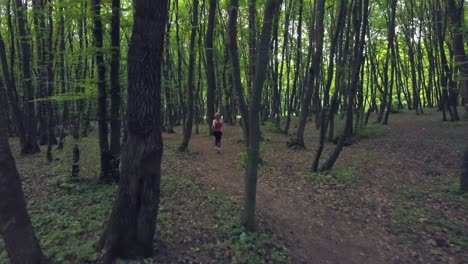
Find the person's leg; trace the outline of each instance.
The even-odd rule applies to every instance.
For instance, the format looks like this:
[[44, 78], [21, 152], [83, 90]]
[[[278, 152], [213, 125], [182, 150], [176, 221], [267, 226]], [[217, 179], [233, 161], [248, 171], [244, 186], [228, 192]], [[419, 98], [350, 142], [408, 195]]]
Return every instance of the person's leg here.
[[215, 147], [218, 151], [219, 147], [220, 141], [220, 132], [216, 131], [215, 133], [214, 131], [215, 141]]
[[222, 132], [219, 132], [218, 146], [217, 144], [219, 150], [221, 147]]

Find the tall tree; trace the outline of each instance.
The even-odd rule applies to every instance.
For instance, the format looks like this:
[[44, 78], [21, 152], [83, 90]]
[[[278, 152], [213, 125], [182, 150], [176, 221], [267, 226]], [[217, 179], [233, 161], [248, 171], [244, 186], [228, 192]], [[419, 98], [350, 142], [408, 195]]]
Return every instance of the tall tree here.
[[120, 7], [121, 5], [120, 0], [112, 0], [111, 38], [112, 51], [111, 62], [110, 80], [111, 84], [111, 116], [110, 125], [111, 129], [110, 146], [110, 153], [112, 157], [111, 165], [112, 175], [118, 181], [118, 173], [120, 154], [120, 135], [121, 131], [120, 108], [121, 101], [120, 90]]
[[121, 177], [119, 183], [119, 191], [100, 243], [100, 248], [105, 250], [105, 263], [112, 263], [117, 257], [134, 259], [150, 257], [153, 253], [153, 241], [160, 198], [161, 163], [163, 148], [163, 144], [161, 132], [162, 126], [160, 117], [161, 109], [161, 69], [164, 46], [165, 26], [168, 14], [168, 0], [134, 0], [134, 21], [128, 54], [128, 83], [127, 138], [122, 150]]
[[193, 124], [194, 112], [194, 97], [193, 93], [194, 89], [194, 70], [196, 53], [195, 49], [195, 45], [196, 37], [198, 26], [198, 0], [193, 0], [192, 21], [192, 26], [190, 39], [189, 56], [189, 64], [187, 85], [186, 89], [187, 95], [186, 110], [187, 116], [184, 125], [183, 140], [179, 148], [179, 150], [183, 151], [187, 150], [189, 142], [191, 137]]
[[297, 146], [303, 148], [305, 147], [304, 138], [304, 133], [308, 115], [309, 115], [309, 105], [313, 95], [314, 91], [319, 89], [318, 85], [318, 79], [320, 75], [321, 71], [321, 66], [323, 50], [324, 28], [324, 21], [325, 5], [324, 0], [318, 0], [317, 5], [315, 27], [315, 34], [316, 48], [308, 74], [305, 94], [303, 97], [302, 106], [299, 121], [297, 132], [296, 141]]
[[248, 155], [245, 182], [245, 193], [244, 216], [243, 220], [246, 230], [250, 232], [254, 231], [256, 226], [255, 214], [256, 204], [257, 173], [259, 156], [260, 140], [260, 109], [263, 86], [266, 75], [267, 68], [269, 57], [273, 22], [276, 12], [279, 12], [279, 6], [280, 0], [268, 0], [265, 7], [264, 14], [263, 25], [260, 39], [258, 52], [255, 63], [256, 66], [254, 83], [252, 91], [252, 97], [249, 104], [249, 136]]
[[239, 107], [239, 112], [240, 112], [245, 145], [248, 146], [249, 144], [249, 138], [248, 134], [249, 129], [248, 114], [248, 108], [245, 100], [244, 91], [241, 78], [239, 56], [237, 39], [238, 37], [237, 28], [237, 24], [239, 5], [239, 0], [230, 0], [228, 33], [229, 37], [229, 56], [231, 64], [232, 83], [234, 87], [235, 93], [235, 97]]
[[29, 41], [29, 35], [27, 31], [25, 11], [27, 9], [26, 5], [23, 6], [22, 0], [16, 0], [16, 13], [18, 30], [20, 37], [21, 59], [21, 68], [23, 80], [24, 100], [25, 127], [26, 135], [26, 144], [21, 149], [21, 154], [25, 155], [38, 153], [40, 150], [36, 140], [37, 130], [36, 113], [34, 99], [34, 94], [33, 81], [31, 73], [31, 49]]
[[8, 141], [8, 118], [6, 108], [8, 106], [4, 89], [0, 85], [0, 183], [0, 233], [3, 238], [5, 244], [5, 248], [12, 263], [49, 263], [46, 259], [41, 250], [38, 240], [35, 235], [27, 209], [19, 175], [16, 166]]
[[[452, 49], [453, 53], [454, 61], [456, 65], [456, 72], [460, 72], [457, 76], [461, 85], [461, 90], [463, 94], [464, 98], [465, 118], [468, 118], [468, 59], [465, 52], [464, 41], [464, 37], [462, 23], [463, 25], [464, 3], [466, 1], [447, 0], [447, 11], [450, 18], [452, 29]], [[455, 97], [458, 97], [458, 91], [457, 94]], [[454, 109], [456, 112], [456, 105]], [[454, 100], [456, 104], [457, 100]]]
[[319, 171], [324, 171], [331, 170], [342, 150], [347, 139], [352, 135], [353, 123], [353, 115], [354, 101], [358, 85], [362, 85], [362, 81], [359, 80], [360, 69], [363, 63], [364, 56], [363, 53], [368, 21], [369, 5], [369, 0], [358, 0], [354, 2], [353, 13], [353, 23], [352, 23], [354, 35], [354, 45], [352, 66], [350, 74], [350, 80], [348, 84], [346, 96], [345, 100], [347, 100], [346, 109], [346, 119], [344, 128], [337, 145], [327, 161], [320, 167]]
[[27, 143], [26, 132], [24, 126], [23, 112], [20, 107], [17, 96], [15, 84], [13, 80], [14, 75], [9, 69], [9, 64], [8, 66], [5, 44], [1, 34], [0, 32], [0, 62], [1, 62], [4, 84], [7, 90], [7, 96], [11, 106], [13, 116], [19, 137], [21, 149], [27, 148]]
[[217, 4], [217, 0], [210, 0], [209, 12], [208, 21], [208, 26], [206, 36], [206, 58], [207, 90], [207, 119], [208, 131], [211, 131], [211, 124], [210, 120], [214, 117], [214, 111], [215, 113], [214, 105], [216, 86], [215, 72], [213, 54], [214, 53], [213, 46], [213, 40], [215, 24], [215, 19]]
[[111, 164], [110, 165], [111, 155], [109, 150], [107, 116], [107, 99], [106, 76], [106, 66], [104, 61], [103, 44], [103, 32], [101, 14], [101, 0], [92, 0], [93, 20], [93, 25], [94, 45], [96, 49], [95, 58], [98, 76], [97, 75], [98, 83], [98, 123], [100, 155], [101, 173], [100, 178], [104, 181], [112, 181]]

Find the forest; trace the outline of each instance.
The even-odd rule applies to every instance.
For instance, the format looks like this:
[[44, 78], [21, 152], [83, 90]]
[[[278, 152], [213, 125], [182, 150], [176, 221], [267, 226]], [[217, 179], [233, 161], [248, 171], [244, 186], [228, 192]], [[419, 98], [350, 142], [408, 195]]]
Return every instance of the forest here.
[[468, 263], [468, 7], [464, 0], [240, 0], [0, 0], [0, 237], [0, 263], [409, 263]]

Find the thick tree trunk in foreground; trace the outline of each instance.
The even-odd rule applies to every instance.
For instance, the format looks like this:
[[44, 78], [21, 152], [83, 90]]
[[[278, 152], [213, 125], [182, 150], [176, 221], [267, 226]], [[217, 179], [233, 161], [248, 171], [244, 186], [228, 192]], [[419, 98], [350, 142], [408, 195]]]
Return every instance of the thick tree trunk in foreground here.
[[121, 177], [119, 183], [119, 191], [99, 246], [106, 252], [105, 263], [111, 263], [117, 258], [129, 258], [134, 259], [151, 257], [153, 253], [153, 241], [160, 198], [161, 161], [163, 150], [163, 145], [161, 131], [161, 70], [165, 27], [167, 12], [167, 0], [135, 0], [135, 17], [128, 55], [128, 70], [129, 84], [128, 88], [127, 139], [122, 152]]
[[249, 106], [249, 138], [248, 155], [245, 182], [245, 195], [244, 216], [243, 221], [247, 231], [254, 231], [256, 226], [255, 216], [257, 179], [257, 172], [259, 156], [260, 130], [260, 110], [263, 84], [265, 79], [268, 61], [269, 51], [269, 44], [271, 40], [271, 37], [274, 14], [279, 11], [279, 0], [269, 0], [266, 4], [262, 31], [259, 46], [259, 52], [256, 60], [256, 64], [254, 84], [252, 91], [252, 97]]
[[94, 26], [93, 30], [94, 38], [94, 45], [96, 49], [96, 53], [95, 57], [98, 74], [98, 125], [99, 137], [101, 172], [100, 178], [104, 181], [112, 181], [110, 160], [111, 162], [111, 154], [109, 149], [108, 136], [107, 113], [107, 102], [106, 71], [103, 50], [103, 31], [101, 17], [101, 0], [92, 0], [92, 8], [94, 16], [93, 18]]
[[8, 128], [6, 110], [7, 105], [6, 96], [3, 88], [0, 88], [0, 184], [0, 233], [3, 238], [6, 250], [10, 259], [11, 263], [48, 263], [42, 252], [38, 241], [34, 233], [29, 215], [26, 208], [26, 204], [19, 175], [16, 166], [8, 141]]

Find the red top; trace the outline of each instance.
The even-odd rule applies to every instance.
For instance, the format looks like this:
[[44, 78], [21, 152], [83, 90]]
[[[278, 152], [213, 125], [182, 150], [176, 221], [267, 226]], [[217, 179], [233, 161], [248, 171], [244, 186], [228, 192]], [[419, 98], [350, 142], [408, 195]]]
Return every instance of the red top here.
[[214, 119], [213, 122], [213, 128], [215, 132], [221, 132], [222, 130], [223, 125], [223, 121], [222, 120], [218, 120]]

